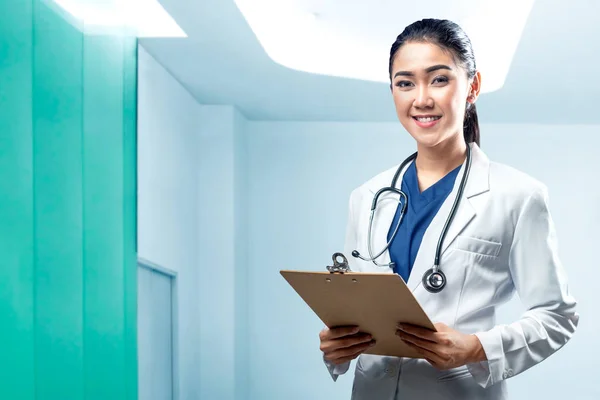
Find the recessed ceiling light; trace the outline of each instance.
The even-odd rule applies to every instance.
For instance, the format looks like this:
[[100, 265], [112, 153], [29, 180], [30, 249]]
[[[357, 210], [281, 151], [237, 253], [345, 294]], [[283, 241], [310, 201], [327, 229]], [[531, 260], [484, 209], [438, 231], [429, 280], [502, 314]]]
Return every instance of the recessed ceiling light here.
[[388, 62], [390, 47], [403, 28], [414, 21], [424, 18], [434, 18], [449, 19], [459, 24], [466, 32], [472, 41], [478, 69], [482, 75], [482, 92], [490, 92], [500, 89], [503, 85], [526, 22], [535, 0], [500, 0], [496, 1], [466, 0], [443, 0], [426, 2], [373, 0], [357, 2], [342, 0], [234, 0], [267, 54], [276, 62], [289, 68], [311, 73], [389, 83]]
[[124, 27], [129, 29], [138, 37], [188, 37], [185, 33], [157, 0], [54, 0], [55, 3], [82, 23], [86, 30], [90, 31]]

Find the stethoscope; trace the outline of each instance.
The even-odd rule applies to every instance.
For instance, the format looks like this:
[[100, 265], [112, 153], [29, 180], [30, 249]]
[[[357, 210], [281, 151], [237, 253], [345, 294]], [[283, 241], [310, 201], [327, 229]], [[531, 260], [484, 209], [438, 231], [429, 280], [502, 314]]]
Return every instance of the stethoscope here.
[[[380, 267], [389, 267], [393, 269], [395, 265], [393, 262], [386, 264], [379, 264], [376, 260], [387, 250], [397, 234], [400, 225], [405, 214], [408, 202], [408, 196], [401, 190], [396, 188], [397, 181], [403, 169], [418, 156], [416, 152], [410, 156], [400, 165], [395, 174], [390, 187], [385, 187], [381, 189], [376, 193], [372, 202], [369, 224], [368, 228], [367, 245], [370, 258], [363, 257], [357, 250], [352, 251], [352, 255], [365, 261], [371, 261], [376, 265]], [[371, 235], [373, 219], [376, 208], [377, 201], [380, 195], [386, 192], [394, 192], [400, 196], [399, 201], [403, 200], [401, 207], [399, 220], [390, 239], [383, 250], [373, 257]], [[455, 215], [467, 181], [471, 165], [471, 148], [467, 143], [467, 158], [465, 170], [461, 180], [457, 195], [449, 215], [444, 226], [438, 242], [435, 255], [434, 266], [425, 272], [422, 278], [423, 286], [431, 293], [440, 293], [446, 285], [447, 280], [445, 275], [440, 268], [440, 254], [444, 238]]]

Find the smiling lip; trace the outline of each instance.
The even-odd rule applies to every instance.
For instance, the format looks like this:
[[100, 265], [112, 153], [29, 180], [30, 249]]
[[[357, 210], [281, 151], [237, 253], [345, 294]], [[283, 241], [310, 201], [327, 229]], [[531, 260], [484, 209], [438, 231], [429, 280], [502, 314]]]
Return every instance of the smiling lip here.
[[[417, 116], [412, 116], [413, 119], [419, 127], [424, 128], [430, 128], [434, 126], [438, 123], [441, 118], [441, 116], [431, 115], [421, 115]], [[421, 120], [418, 119], [420, 118]]]

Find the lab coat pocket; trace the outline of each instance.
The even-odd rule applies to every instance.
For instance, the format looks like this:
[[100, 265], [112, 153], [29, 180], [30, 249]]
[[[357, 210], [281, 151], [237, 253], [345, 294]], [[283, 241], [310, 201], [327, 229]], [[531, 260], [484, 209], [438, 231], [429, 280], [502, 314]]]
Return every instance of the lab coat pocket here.
[[447, 382], [465, 378], [472, 377], [472, 374], [466, 366], [462, 366], [446, 371], [445, 371], [438, 376], [438, 382]]
[[460, 250], [485, 256], [494, 257], [498, 257], [502, 246], [502, 244], [497, 242], [466, 236], [457, 236], [455, 242], [453, 246], [456, 250]]

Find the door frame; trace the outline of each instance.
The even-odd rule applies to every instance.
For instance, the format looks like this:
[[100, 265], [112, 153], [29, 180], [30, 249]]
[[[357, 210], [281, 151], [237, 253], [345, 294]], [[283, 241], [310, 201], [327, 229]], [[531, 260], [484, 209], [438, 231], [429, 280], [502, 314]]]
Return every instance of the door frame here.
[[178, 293], [178, 286], [177, 271], [161, 266], [141, 257], [138, 257], [137, 262], [137, 267], [146, 269], [168, 276], [171, 280], [171, 333], [172, 375], [172, 392], [173, 400], [179, 400], [179, 332]]

